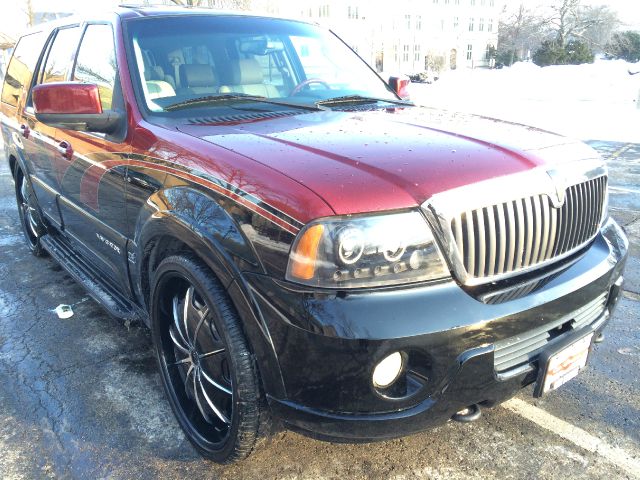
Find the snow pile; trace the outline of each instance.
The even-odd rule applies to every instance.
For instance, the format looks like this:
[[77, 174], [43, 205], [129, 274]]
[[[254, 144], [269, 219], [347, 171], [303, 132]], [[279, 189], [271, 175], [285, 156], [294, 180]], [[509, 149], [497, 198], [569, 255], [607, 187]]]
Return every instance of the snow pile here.
[[445, 72], [434, 85], [416, 84], [411, 85], [411, 99], [419, 104], [490, 116], [535, 126], [585, 140], [603, 140], [640, 143], [640, 74], [630, 75], [629, 71], [640, 71], [640, 65], [619, 61], [602, 60], [593, 64], [539, 67], [531, 63], [516, 63], [512, 67], [499, 70], [473, 69], [463, 69]]

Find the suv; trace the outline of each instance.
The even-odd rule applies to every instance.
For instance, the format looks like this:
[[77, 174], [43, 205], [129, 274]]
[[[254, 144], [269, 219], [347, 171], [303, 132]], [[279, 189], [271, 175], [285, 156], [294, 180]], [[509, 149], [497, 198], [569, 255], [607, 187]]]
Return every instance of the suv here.
[[187, 437], [204, 456], [223, 463], [249, 455], [266, 419], [279, 419], [289, 427], [327, 440], [366, 441], [406, 435], [454, 418], [469, 421], [533, 383], [538, 396], [559, 386], [580, 371], [619, 299], [628, 244], [623, 231], [607, 214], [607, 170], [595, 151], [585, 145], [545, 131], [496, 120], [417, 107], [402, 99], [407, 82], [397, 77], [386, 84], [331, 31], [300, 21], [192, 10], [124, 7], [103, 18], [73, 19], [36, 28], [19, 39], [2, 89], [2, 132], [26, 240], [34, 255], [50, 254], [116, 318], [139, 319], [150, 327], [162, 381], [170, 404]]

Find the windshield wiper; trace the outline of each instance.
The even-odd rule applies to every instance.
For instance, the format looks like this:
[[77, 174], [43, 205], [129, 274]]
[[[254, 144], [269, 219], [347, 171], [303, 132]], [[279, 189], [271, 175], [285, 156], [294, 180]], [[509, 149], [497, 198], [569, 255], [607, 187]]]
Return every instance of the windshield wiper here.
[[315, 102], [315, 106], [326, 106], [357, 103], [374, 103], [381, 102], [407, 106], [412, 106], [416, 105], [409, 101], [398, 100], [394, 100], [358, 95], [349, 95], [345, 96], [341, 96], [322, 100]]
[[322, 106], [316, 105], [307, 105], [283, 101], [272, 99], [262, 96], [239, 93], [231, 93], [227, 94], [209, 95], [189, 99], [163, 107], [165, 111], [172, 111], [184, 108], [221, 102], [228, 102], [240, 100], [243, 101], [252, 101], [262, 103], [284, 106], [314, 111], [323, 110]]

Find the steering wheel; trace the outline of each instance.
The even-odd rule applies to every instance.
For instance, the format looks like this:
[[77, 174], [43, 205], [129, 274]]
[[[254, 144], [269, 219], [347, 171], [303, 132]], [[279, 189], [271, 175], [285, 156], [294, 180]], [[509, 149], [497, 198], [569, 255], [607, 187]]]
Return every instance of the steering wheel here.
[[306, 80], [305, 80], [295, 86], [290, 95], [293, 96], [297, 94], [305, 87], [311, 84], [320, 84], [324, 86], [327, 90], [331, 89], [330, 85], [325, 81], [319, 78], [311, 78]]

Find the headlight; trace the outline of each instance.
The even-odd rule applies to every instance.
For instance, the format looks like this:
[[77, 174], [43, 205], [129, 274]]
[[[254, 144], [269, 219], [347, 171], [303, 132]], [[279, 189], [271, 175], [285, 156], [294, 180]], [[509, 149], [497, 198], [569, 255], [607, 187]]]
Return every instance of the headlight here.
[[293, 245], [286, 274], [288, 280], [312, 286], [334, 288], [370, 287], [423, 281], [449, 277], [449, 273], [435, 243], [428, 224], [419, 212], [402, 213], [371, 216], [330, 218], [310, 223], [300, 232]]

